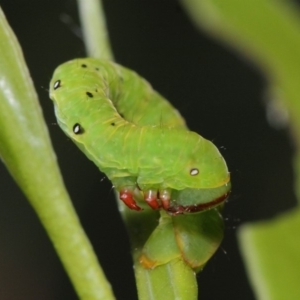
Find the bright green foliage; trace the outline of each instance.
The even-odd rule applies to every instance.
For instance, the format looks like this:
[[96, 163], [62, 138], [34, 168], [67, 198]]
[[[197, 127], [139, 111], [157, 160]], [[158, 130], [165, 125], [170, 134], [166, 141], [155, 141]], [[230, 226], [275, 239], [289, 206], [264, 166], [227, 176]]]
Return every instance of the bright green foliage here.
[[145, 267], [152, 268], [169, 262], [177, 258], [181, 258], [192, 268], [196, 271], [201, 270], [218, 248], [223, 238], [223, 219], [218, 209], [216, 208], [201, 213], [182, 215], [171, 217], [162, 211], [159, 224], [149, 237], [143, 248], [140, 261]]
[[269, 299], [273, 300], [290, 299], [299, 299], [300, 295], [299, 280], [299, 275], [300, 257], [299, 253], [300, 247], [300, 239], [298, 238], [300, 225], [300, 209], [295, 210], [284, 214], [272, 220], [259, 222], [252, 224], [245, 225], [240, 229], [239, 234], [241, 249], [244, 254], [249, 274], [259, 299]]

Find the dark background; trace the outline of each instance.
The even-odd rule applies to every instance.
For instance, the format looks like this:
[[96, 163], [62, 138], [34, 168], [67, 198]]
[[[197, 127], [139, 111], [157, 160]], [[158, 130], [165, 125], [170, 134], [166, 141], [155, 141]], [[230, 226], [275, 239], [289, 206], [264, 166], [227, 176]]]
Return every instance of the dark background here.
[[[104, 2], [110, 36], [116, 59], [120, 63], [135, 70], [151, 82], [153, 86], [175, 105], [185, 117], [190, 128], [211, 140], [219, 147], [227, 162], [232, 175], [233, 190], [224, 213], [226, 228], [224, 241], [221, 248], [198, 277], [200, 299], [214, 299], [249, 300], [254, 299], [240, 256], [236, 239], [236, 228], [243, 223], [272, 217], [294, 206], [296, 202], [293, 191], [292, 156], [292, 144], [285, 129], [276, 130], [268, 124], [264, 105], [266, 82], [254, 64], [195, 28], [177, 1], [165, 0], [108, 0]], [[83, 41], [75, 34], [79, 25], [75, 0], [30, 0], [0, 0], [1, 6], [19, 40], [36, 87], [65, 182], [80, 218], [118, 299], [136, 299], [136, 294], [129, 245], [114, 199], [110, 183], [98, 170], [73, 144], [56, 125], [52, 104], [48, 97], [48, 85], [54, 68], [59, 64], [72, 58], [85, 56]], [[4, 167], [0, 164], [0, 300], [49, 299], [77, 299], [72, 287], [48, 238], [34, 212]], [[68, 26], [62, 19], [70, 21]]]

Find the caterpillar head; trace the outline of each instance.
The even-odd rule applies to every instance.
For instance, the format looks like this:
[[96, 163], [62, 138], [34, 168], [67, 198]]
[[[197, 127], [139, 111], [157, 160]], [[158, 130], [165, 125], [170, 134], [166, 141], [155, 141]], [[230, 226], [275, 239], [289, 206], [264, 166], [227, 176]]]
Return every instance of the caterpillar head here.
[[[213, 143], [190, 131], [191, 137], [190, 141], [191, 141], [189, 150], [179, 160], [180, 167], [176, 170], [176, 175], [167, 183], [171, 188], [179, 190], [187, 188], [202, 189], [213, 189], [227, 184], [230, 180], [230, 175], [228, 171], [226, 163], [219, 151]], [[195, 143], [194, 141], [195, 136]]]

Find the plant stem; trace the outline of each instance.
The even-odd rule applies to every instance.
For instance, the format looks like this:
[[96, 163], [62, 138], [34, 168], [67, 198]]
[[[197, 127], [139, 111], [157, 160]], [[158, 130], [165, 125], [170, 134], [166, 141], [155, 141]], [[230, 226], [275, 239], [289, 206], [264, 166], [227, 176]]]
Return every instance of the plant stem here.
[[113, 55], [109, 41], [108, 32], [106, 27], [105, 16], [102, 3], [100, 0], [78, 0], [79, 13], [84, 37], [85, 44], [87, 51], [88, 56], [98, 58], [100, 59], [113, 60]]
[[86, 300], [107, 300], [114, 299], [110, 286], [106, 279], [94, 253], [91, 245], [84, 232], [65, 188], [47, 130], [29, 72], [26, 66], [22, 51], [14, 34], [7, 22], [3, 13], [0, 8], [0, 128], [0, 155], [7, 168], [26, 196], [38, 215], [51, 240], [80, 298]]

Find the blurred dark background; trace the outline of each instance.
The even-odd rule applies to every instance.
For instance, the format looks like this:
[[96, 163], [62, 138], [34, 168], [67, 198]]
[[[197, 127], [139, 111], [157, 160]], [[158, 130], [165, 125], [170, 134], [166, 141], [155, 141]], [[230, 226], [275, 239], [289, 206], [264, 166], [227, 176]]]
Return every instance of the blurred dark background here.
[[[153, 86], [175, 105], [185, 117], [190, 128], [211, 140], [219, 147], [227, 162], [232, 175], [233, 190], [224, 213], [226, 229], [224, 241], [221, 248], [198, 277], [200, 299], [214, 299], [248, 300], [255, 299], [245, 272], [236, 238], [236, 227], [246, 222], [270, 218], [293, 207], [296, 202], [293, 190], [292, 156], [293, 146], [286, 129], [274, 129], [267, 122], [265, 109], [266, 81], [254, 64], [195, 28], [178, 2], [174, 0], [106, 0], [104, 3], [112, 46], [118, 62], [135, 70], [151, 82]], [[64, 61], [85, 56], [84, 45], [78, 34], [79, 24], [75, 0], [0, 0], [0, 4], [23, 49], [26, 60], [36, 87], [65, 182], [80, 218], [119, 300], [137, 299], [128, 240], [111, 189], [111, 184], [85, 156], [81, 153], [56, 125], [52, 104], [48, 96], [48, 85], [54, 68]], [[61, 300], [77, 298], [57, 256], [45, 232], [31, 207], [4, 167], [0, 165], [0, 300], [54, 299]]]

